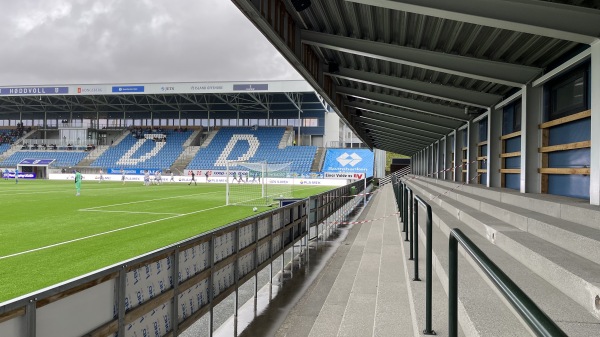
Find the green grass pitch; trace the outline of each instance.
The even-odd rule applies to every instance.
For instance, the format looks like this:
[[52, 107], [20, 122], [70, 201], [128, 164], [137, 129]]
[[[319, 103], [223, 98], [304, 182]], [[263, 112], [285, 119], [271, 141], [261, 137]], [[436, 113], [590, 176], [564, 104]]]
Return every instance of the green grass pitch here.
[[[141, 182], [127, 182], [124, 186], [119, 182], [83, 182], [81, 196], [76, 197], [74, 183], [70, 181], [22, 180], [17, 184], [12, 180], [0, 180], [1, 219], [0, 226], [0, 303], [8, 300], [146, 253], [255, 214], [249, 206], [225, 206], [225, 185], [215, 184], [200, 184], [196, 186], [178, 183], [165, 183], [159, 186], [143, 186]], [[332, 187], [293, 186], [294, 197], [305, 197], [322, 192]], [[259, 212], [269, 208], [259, 207]]]

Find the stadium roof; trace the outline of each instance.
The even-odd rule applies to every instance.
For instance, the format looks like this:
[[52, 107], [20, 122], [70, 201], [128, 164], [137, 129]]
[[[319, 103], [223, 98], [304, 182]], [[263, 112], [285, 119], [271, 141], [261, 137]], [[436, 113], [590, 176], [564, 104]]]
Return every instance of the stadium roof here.
[[28, 86], [0, 87], [0, 119], [43, 119], [45, 113], [48, 118], [68, 118], [73, 115], [79, 118], [124, 118], [149, 118], [152, 112], [154, 118], [178, 118], [180, 110], [188, 118], [204, 118], [209, 110], [211, 113], [272, 113], [274, 119], [278, 113], [287, 112], [298, 114], [298, 110], [305, 112], [321, 112], [328, 109], [328, 105], [305, 80], [293, 81], [207, 82], [123, 84], [62, 85]]
[[562, 1], [514, 0], [488, 0], [484, 1], [462, 0], [443, 1], [431, 0], [313, 0], [308, 8], [299, 12], [293, 6], [305, 1], [292, 0], [276, 1], [232, 0], [295, 68], [357, 132], [367, 144], [384, 150], [411, 155], [435, 142], [536, 80], [566, 60], [573, 58], [570, 67], [590, 58], [590, 44], [597, 43], [600, 36], [600, 8], [597, 1], [572, 0]]

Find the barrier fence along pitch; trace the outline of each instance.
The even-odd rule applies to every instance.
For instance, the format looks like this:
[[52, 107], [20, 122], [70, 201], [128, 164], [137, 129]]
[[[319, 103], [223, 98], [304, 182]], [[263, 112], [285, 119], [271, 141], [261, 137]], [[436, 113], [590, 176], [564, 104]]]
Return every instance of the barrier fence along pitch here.
[[[270, 266], [272, 275], [272, 262], [299, 241], [304, 239], [307, 247], [311, 229], [329, 219], [346, 216], [361, 202], [362, 198], [344, 198], [350, 194], [350, 187], [354, 186], [359, 192], [364, 190], [364, 181], [359, 181], [286, 206], [242, 220], [147, 254], [103, 269], [46, 289], [0, 304], [0, 335], [19, 337], [79, 335], [84, 336], [123, 336], [138, 331], [150, 331], [159, 336], [177, 336], [199, 319], [209, 314], [209, 335], [214, 330], [212, 313], [215, 306], [235, 291], [234, 325], [237, 323], [237, 295], [238, 287], [255, 277], [254, 302], [256, 309], [257, 277], [258, 271]], [[79, 317], [77, 324], [73, 324], [74, 317]]]

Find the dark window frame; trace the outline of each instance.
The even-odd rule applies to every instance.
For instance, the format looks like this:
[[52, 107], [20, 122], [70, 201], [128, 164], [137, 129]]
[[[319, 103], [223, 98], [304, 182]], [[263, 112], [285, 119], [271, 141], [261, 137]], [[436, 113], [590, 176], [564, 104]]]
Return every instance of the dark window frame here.
[[[579, 67], [565, 75], [558, 78], [549, 83], [546, 88], [547, 103], [545, 117], [545, 121], [550, 121], [584, 111], [590, 108], [590, 83], [589, 64]], [[573, 83], [583, 77], [582, 86], [583, 98], [581, 102], [575, 102], [561, 109], [557, 109], [556, 107], [558, 95], [556, 94], [557, 90]]]

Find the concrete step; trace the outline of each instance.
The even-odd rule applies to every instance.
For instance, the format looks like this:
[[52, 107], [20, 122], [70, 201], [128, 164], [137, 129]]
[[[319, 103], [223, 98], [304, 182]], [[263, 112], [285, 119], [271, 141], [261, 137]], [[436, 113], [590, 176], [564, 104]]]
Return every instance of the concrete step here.
[[[368, 228], [368, 234], [363, 242], [355, 241], [355, 245], [360, 245], [364, 243], [364, 249], [357, 269], [337, 336], [410, 336], [414, 333], [410, 327], [410, 309], [408, 303], [408, 295], [403, 270], [396, 267], [399, 263], [402, 255], [400, 230], [396, 217], [388, 217], [379, 221], [370, 222], [360, 225]], [[397, 211], [392, 198], [385, 198], [385, 190], [377, 194], [374, 201], [378, 204], [374, 213], [368, 215], [368, 219], [376, 219], [378, 214], [393, 214]]]
[[[413, 329], [411, 312], [403, 266], [400, 231], [396, 216], [390, 216], [381, 221], [352, 225], [348, 235], [310, 288], [288, 316], [275, 336], [297, 337], [314, 336], [418, 336]], [[371, 200], [358, 220], [373, 219], [386, 213], [395, 214], [394, 200], [378, 192]]]
[[460, 190], [465, 193], [479, 196], [483, 198], [494, 200], [510, 205], [520, 207], [526, 206], [528, 210], [576, 223], [591, 227], [596, 229], [600, 229], [600, 206], [590, 205], [587, 200], [547, 194], [524, 193], [514, 190], [502, 188], [490, 188], [476, 184], [471, 184], [463, 185], [460, 183], [429, 178], [417, 177], [420, 181], [433, 182], [448, 189], [452, 189], [458, 185], [461, 185]]
[[[501, 265], [510, 268], [518, 268], [513, 274], [519, 277], [523, 275], [538, 276], [539, 281], [535, 282], [536, 288], [545, 295], [535, 298], [530, 295], [538, 305], [548, 312], [556, 303], [547, 304], [548, 300], [561, 296], [565, 299], [559, 303], [575, 302], [579, 305], [569, 310], [573, 313], [579, 312], [574, 320], [568, 320], [577, 328], [583, 328], [576, 323], [580, 322], [585, 326], [592, 324], [599, 324], [598, 310], [595, 303], [595, 297], [599, 292], [600, 268], [597, 264], [565, 250], [475, 209], [444, 195], [440, 196], [434, 191], [413, 181], [409, 183], [419, 195], [424, 196], [426, 200], [438, 196], [430, 202], [435, 213], [434, 220], [443, 223], [458, 220], [461, 229], [467, 227], [479, 236], [481, 242], [486, 244], [486, 249], [499, 249], [513, 258], [512, 262]], [[552, 317], [558, 322], [565, 321], [562, 309]], [[520, 285], [524, 287], [530, 285], [526, 278]], [[458, 223], [453, 223], [448, 229]]]
[[[533, 211], [522, 207], [483, 197], [479, 194], [472, 194], [464, 191], [463, 187], [449, 191], [445, 184], [438, 184], [434, 179], [417, 179], [415, 182], [423, 185], [438, 193], [442, 193], [449, 198], [453, 199], [529, 233], [594, 262], [600, 261], [600, 229], [555, 217], [547, 214]], [[473, 188], [477, 193], [481, 190]], [[530, 204], [526, 202], [521, 206]], [[454, 183], [454, 187], [460, 186]]]
[[[458, 300], [459, 316], [459, 323], [466, 336], [528, 336], [529, 332], [505, 303], [503, 299], [495, 289], [465, 257], [459, 255], [459, 296]], [[434, 310], [432, 327], [438, 335], [447, 335], [448, 327], [448, 264], [449, 257], [448, 248], [448, 234], [451, 228], [459, 228], [475, 242], [481, 244], [479, 239], [475, 232], [443, 210], [436, 207], [434, 211], [433, 232], [433, 250], [432, 265], [435, 281], [440, 283], [441, 291], [434, 289], [433, 306]], [[419, 308], [416, 313], [420, 313], [419, 330], [423, 330], [424, 326], [425, 280], [426, 282], [425, 265], [426, 248], [425, 221], [424, 212], [420, 209], [419, 246], [419, 274], [421, 281], [418, 286], [422, 294], [414, 297], [421, 299], [415, 303]], [[409, 260], [409, 272], [412, 278], [414, 265]], [[404, 246], [409, 246], [409, 242], [404, 242]], [[487, 252], [485, 248], [480, 246], [483, 250]]]

